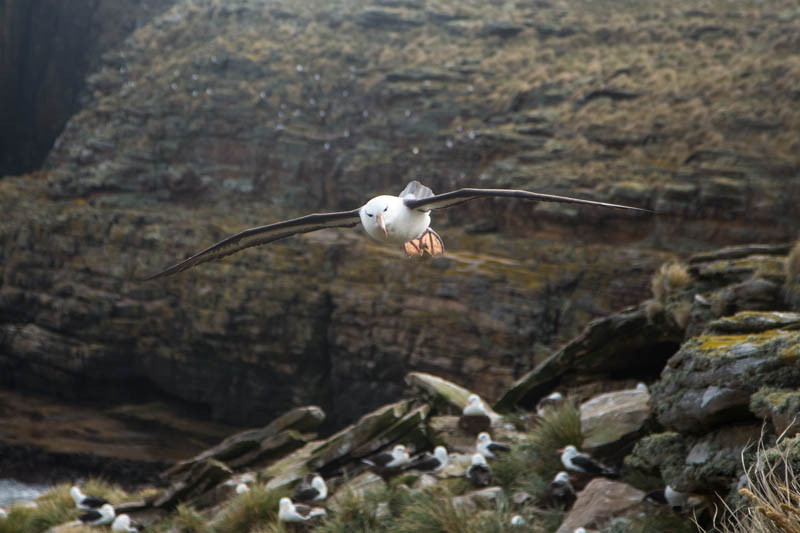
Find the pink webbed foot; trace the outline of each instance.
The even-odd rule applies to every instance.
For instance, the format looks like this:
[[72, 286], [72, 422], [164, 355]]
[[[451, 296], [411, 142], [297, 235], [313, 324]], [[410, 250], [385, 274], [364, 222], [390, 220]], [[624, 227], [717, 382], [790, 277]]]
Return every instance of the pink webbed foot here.
[[440, 255], [444, 253], [444, 245], [442, 240], [436, 232], [429, 227], [419, 238], [407, 242], [403, 244], [403, 248], [407, 256], [424, 256], [426, 253], [431, 256]]

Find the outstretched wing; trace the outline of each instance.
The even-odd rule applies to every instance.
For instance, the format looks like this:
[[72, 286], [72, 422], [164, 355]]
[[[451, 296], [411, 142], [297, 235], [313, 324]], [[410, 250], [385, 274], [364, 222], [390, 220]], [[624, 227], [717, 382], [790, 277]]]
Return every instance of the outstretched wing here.
[[227, 238], [158, 273], [142, 279], [141, 281], [147, 281], [178, 273], [200, 264], [230, 255], [246, 248], [263, 244], [298, 234], [311, 232], [326, 228], [343, 227], [354, 227], [359, 221], [359, 208], [351, 211], [320, 214], [312, 214], [297, 218], [268, 225], [248, 229]]
[[615, 204], [554, 195], [519, 190], [505, 189], [486, 189], [464, 188], [458, 190], [423, 198], [404, 198], [404, 204], [409, 208], [424, 211], [449, 207], [478, 198], [497, 197], [505, 197], [552, 202], [569, 203], [646, 212], [651, 213], [652, 211], [645, 209]]

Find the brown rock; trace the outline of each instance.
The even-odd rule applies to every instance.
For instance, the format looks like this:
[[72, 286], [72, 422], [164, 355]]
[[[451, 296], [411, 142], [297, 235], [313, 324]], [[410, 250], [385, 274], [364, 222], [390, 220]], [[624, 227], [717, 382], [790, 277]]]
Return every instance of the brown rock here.
[[645, 496], [644, 492], [624, 483], [609, 480], [602, 478], [595, 478], [579, 493], [576, 501], [558, 529], [556, 533], [571, 533], [577, 527], [601, 528], [611, 519], [622, 514], [640, 504]]

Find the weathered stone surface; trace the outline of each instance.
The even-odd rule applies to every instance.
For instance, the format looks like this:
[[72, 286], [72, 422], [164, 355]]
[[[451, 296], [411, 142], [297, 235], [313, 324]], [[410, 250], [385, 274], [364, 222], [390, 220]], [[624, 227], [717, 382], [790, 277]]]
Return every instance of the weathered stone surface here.
[[763, 419], [768, 419], [772, 424], [776, 434], [791, 437], [800, 431], [800, 393], [795, 389], [779, 389], [771, 387], [764, 387], [750, 397], [750, 409], [757, 416]]
[[800, 313], [786, 312], [774, 311], [776, 312], [761, 312], [741, 311], [732, 316], [723, 317], [708, 323], [705, 330], [709, 333], [721, 334], [732, 333], [758, 333], [776, 329], [786, 329], [793, 330], [800, 329]]
[[652, 411], [649, 404], [650, 394], [646, 390], [630, 389], [621, 391], [611, 392], [599, 395], [580, 405], [581, 431], [584, 438], [581, 448], [587, 451], [597, 450], [610, 446], [618, 446], [636, 436], [641, 432]]
[[115, 47], [140, 24], [174, 4], [175, 0], [93, 2], [89, 0], [77, 0], [68, 4], [50, 0], [6, 0], [0, 8], [0, 46], [4, 51], [0, 64], [0, 123], [7, 126], [0, 128], [0, 176], [33, 171], [39, 167], [69, 118], [79, 111], [82, 102], [79, 96], [84, 96], [86, 75], [101, 66], [101, 55]]
[[[692, 338], [669, 360], [660, 380], [651, 388], [652, 400], [659, 422], [666, 427], [680, 431], [700, 433], [708, 431], [709, 427], [725, 422], [750, 419], [752, 415], [748, 409], [751, 394], [763, 386], [791, 387], [800, 385], [800, 370], [796, 362], [800, 356], [800, 332], [778, 329], [771, 329], [759, 332], [719, 335], [708, 334]], [[764, 321], [770, 321], [769, 315]]]
[[430, 408], [426, 404], [413, 408], [411, 400], [404, 400], [377, 409], [323, 441], [317, 441], [309, 443], [266, 468], [261, 475], [268, 480], [267, 488], [277, 488], [293, 483], [309, 472], [316, 471], [326, 472], [348, 463], [358, 463], [363, 458], [393, 443], [400, 442], [407, 445], [411, 450], [429, 446], [429, 437], [424, 425]]
[[[405, 379], [406, 384], [415, 392], [428, 400], [439, 414], [451, 413], [460, 415], [472, 391], [437, 376], [421, 372], [410, 372]], [[500, 422], [501, 416], [493, 410], [486, 400], [482, 400], [492, 423]]]
[[642, 503], [645, 493], [624, 483], [609, 480], [602, 478], [595, 478], [579, 493], [575, 503], [557, 530], [557, 533], [571, 533], [575, 528], [582, 527], [595, 528], [599, 529], [611, 519]]
[[181, 502], [198, 498], [227, 479], [233, 474], [232, 470], [222, 463], [213, 459], [207, 459], [193, 465], [189, 473], [180, 480], [174, 482], [152, 502], [154, 507], [171, 508]]
[[317, 406], [307, 406], [295, 408], [274, 420], [263, 428], [248, 430], [231, 435], [220, 443], [190, 459], [179, 462], [163, 474], [167, 477], [175, 478], [190, 470], [195, 463], [211, 459], [219, 460], [235, 468], [246, 466], [257, 466], [271, 456], [276, 457], [303, 445], [311, 439], [301, 434], [316, 428], [325, 418], [324, 412]]
[[645, 305], [640, 305], [610, 316], [592, 321], [581, 334], [513, 384], [496, 403], [495, 408], [502, 411], [511, 409], [516, 405], [531, 407], [542, 397], [558, 384], [562, 384], [576, 378], [634, 375], [641, 376], [657, 373], [674, 350], [683, 334], [677, 327], [662, 327], [649, 321]]
[[761, 438], [761, 424], [752, 424], [732, 424], [696, 437], [686, 436], [673, 432], [667, 432], [648, 436], [639, 441], [626, 462], [629, 466], [651, 473], [658, 473], [665, 483], [682, 492], [701, 493], [728, 493], [732, 482], [742, 474], [742, 453], [746, 446], [751, 446]]

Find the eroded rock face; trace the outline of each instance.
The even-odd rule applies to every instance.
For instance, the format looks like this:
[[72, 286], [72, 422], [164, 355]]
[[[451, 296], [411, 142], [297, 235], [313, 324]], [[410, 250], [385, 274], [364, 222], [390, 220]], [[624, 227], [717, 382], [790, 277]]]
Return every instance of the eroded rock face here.
[[80, 95], [85, 96], [85, 77], [100, 65], [100, 56], [119, 44], [132, 30], [177, 1], [171, 0], [93, 2], [89, 0], [76, 0], [68, 4], [51, 0], [9, 0], [0, 5], [0, 47], [4, 50], [0, 62], [0, 176], [29, 172], [39, 168], [68, 119], [81, 108]]
[[[759, 441], [761, 437], [761, 424], [756, 423], [748, 424], [733, 424], [697, 437], [687, 436], [674, 432], [667, 432], [649, 435], [638, 442], [633, 452], [625, 461], [629, 466], [659, 475], [668, 484], [679, 491], [706, 494], [717, 492], [724, 494], [731, 490], [731, 485], [743, 473], [742, 460], [742, 452], [745, 447]], [[748, 452], [748, 460], [753, 455]]]
[[770, 329], [762, 332], [721, 335], [711, 334], [698, 336], [687, 341], [669, 361], [659, 382], [652, 387], [652, 397], [659, 422], [667, 428], [693, 433], [704, 433], [711, 427], [726, 422], [751, 419], [752, 415], [749, 410], [750, 396], [762, 386], [788, 387], [800, 384], [800, 370], [797, 365], [800, 332], [780, 329]]

